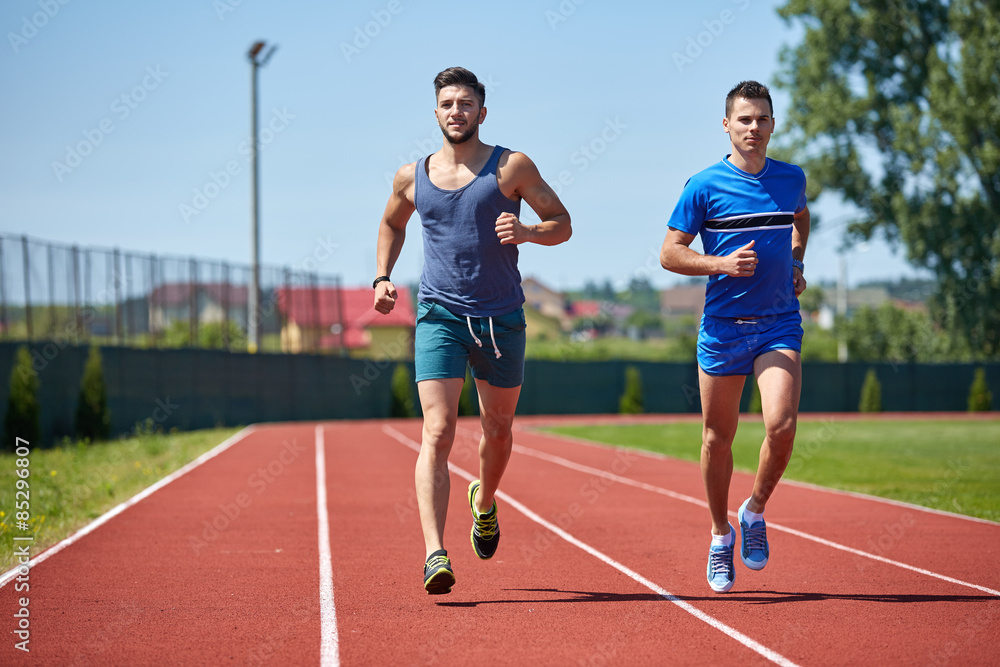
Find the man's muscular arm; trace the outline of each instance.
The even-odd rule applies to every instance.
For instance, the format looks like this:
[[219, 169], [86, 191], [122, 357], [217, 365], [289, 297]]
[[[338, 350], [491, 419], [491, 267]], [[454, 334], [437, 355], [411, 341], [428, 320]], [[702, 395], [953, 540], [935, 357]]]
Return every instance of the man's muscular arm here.
[[[405, 238], [405, 227], [415, 208], [413, 201], [415, 170], [415, 163], [405, 165], [398, 170], [393, 181], [393, 190], [388, 200], [379, 228], [377, 247], [377, 276], [389, 276], [402, 248]], [[382, 281], [375, 286], [374, 309], [383, 314], [387, 314], [393, 309], [397, 293], [391, 281]]]
[[670, 227], [660, 250], [660, 263], [663, 268], [679, 274], [693, 276], [723, 274], [735, 277], [748, 277], [753, 275], [758, 261], [756, 252], [752, 249], [754, 245], [753, 241], [724, 256], [703, 255], [689, 248], [696, 236]]
[[502, 191], [507, 197], [520, 196], [542, 220], [537, 224], [528, 226], [521, 223], [515, 215], [508, 213], [501, 214], [496, 221], [496, 233], [502, 244], [531, 242], [541, 245], [556, 245], [567, 241], [572, 235], [570, 215], [554, 191], [542, 178], [536, 166], [527, 156], [521, 153], [511, 152], [502, 158], [498, 170], [498, 180]]

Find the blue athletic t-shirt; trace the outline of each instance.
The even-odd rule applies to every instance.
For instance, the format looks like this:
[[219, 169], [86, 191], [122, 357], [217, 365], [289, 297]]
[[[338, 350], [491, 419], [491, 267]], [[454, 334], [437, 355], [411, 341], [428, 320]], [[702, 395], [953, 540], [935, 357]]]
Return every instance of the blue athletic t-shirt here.
[[753, 240], [759, 263], [752, 277], [736, 277], [720, 274], [710, 276], [706, 289], [705, 315], [732, 318], [776, 315], [799, 310], [792, 279], [791, 246], [793, 214], [806, 207], [805, 189], [806, 179], [801, 167], [768, 158], [760, 173], [753, 175], [738, 169], [727, 157], [689, 179], [669, 220], [669, 227], [694, 235], [700, 234], [706, 255], [725, 256]]

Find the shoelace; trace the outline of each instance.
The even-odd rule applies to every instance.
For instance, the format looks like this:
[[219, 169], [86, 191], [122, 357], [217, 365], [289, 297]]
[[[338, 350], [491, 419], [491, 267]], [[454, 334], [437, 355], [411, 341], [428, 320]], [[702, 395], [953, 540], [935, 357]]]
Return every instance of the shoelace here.
[[743, 533], [744, 537], [744, 543], [748, 551], [763, 550], [766, 548], [766, 529], [764, 523], [753, 524], [760, 527], [751, 527]]
[[713, 574], [718, 573], [728, 574], [731, 569], [731, 551], [728, 549], [724, 551], [714, 551], [710, 553], [710, 567]]
[[450, 565], [450, 560], [445, 556], [439, 555], [433, 557], [429, 560], [427, 562], [425, 566], [425, 570], [431, 570]]
[[[496, 358], [498, 359], [502, 356], [497, 346], [494, 335], [492, 317], [489, 317], [489, 324], [491, 340], [494, 348]], [[478, 347], [482, 347], [482, 343], [475, 334], [471, 326], [471, 318], [467, 315], [467, 326], [474, 341]]]
[[498, 531], [497, 513], [494, 511], [491, 516], [484, 518], [480, 518], [477, 513], [475, 520], [475, 529], [478, 536], [484, 539], [491, 539]]

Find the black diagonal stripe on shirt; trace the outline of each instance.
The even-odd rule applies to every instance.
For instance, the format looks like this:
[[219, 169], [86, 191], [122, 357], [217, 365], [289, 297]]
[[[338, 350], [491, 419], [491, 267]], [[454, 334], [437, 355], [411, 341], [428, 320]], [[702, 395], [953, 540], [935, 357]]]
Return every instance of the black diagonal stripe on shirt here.
[[726, 219], [727, 220], [710, 220], [705, 223], [705, 228], [716, 230], [737, 230], [749, 228], [787, 226], [793, 224], [793, 215], [788, 213], [778, 213], [768, 216], [750, 216]]

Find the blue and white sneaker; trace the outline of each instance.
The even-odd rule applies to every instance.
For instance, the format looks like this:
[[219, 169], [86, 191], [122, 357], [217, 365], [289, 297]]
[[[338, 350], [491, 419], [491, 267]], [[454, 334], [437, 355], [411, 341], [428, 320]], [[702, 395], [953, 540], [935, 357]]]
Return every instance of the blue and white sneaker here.
[[744, 521], [744, 516], [749, 500], [748, 498], [740, 507], [738, 513], [738, 519], [741, 529], [741, 561], [749, 568], [753, 570], [761, 570], [766, 566], [769, 556], [769, 549], [766, 534], [766, 525], [763, 519], [751, 525]]
[[733, 536], [733, 541], [728, 547], [714, 545], [710, 546], [709, 559], [707, 569], [707, 581], [714, 592], [721, 593], [727, 592], [732, 588], [735, 578], [734, 557], [735, 535], [733, 531], [733, 527], [729, 525], [730, 532]]

